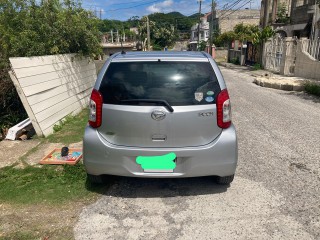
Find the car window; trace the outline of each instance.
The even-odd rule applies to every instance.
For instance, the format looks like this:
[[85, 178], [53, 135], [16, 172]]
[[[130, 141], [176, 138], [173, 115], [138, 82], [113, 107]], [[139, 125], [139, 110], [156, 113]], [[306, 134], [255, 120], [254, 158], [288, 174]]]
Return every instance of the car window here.
[[[103, 96], [104, 103], [109, 104], [128, 104], [132, 105], [134, 103], [122, 102], [125, 100], [146, 99], [151, 99], [166, 100], [172, 106], [196, 105], [211, 104], [215, 103], [215, 98], [220, 91], [220, 87], [214, 70], [209, 62], [169, 62], [160, 61], [156, 62], [119, 62], [110, 64], [104, 76], [99, 90]], [[134, 102], [135, 105], [146, 105], [147, 103]]]

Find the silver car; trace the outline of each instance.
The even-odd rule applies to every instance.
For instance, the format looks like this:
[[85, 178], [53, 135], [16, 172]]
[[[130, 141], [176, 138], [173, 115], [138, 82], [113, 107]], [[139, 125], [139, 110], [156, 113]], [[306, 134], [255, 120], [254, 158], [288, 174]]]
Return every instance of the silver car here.
[[216, 183], [223, 184], [230, 184], [233, 180], [237, 164], [238, 153], [236, 131], [231, 121], [231, 109], [229, 97], [225, 82], [217, 65], [210, 55], [203, 52], [121, 52], [110, 57], [101, 70], [94, 87], [89, 104], [90, 113], [88, 126], [86, 127], [83, 144], [84, 162], [89, 180], [93, 182], [102, 182], [102, 175], [113, 175], [133, 177], [170, 178], [181, 177], [215, 176]]

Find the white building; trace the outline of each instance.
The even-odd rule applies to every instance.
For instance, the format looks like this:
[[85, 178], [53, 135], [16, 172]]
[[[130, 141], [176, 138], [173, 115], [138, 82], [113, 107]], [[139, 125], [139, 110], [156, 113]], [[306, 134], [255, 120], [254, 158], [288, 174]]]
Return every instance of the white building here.
[[[207, 20], [207, 15], [206, 15], [201, 18], [200, 29], [200, 42], [203, 41], [208, 41], [209, 37], [209, 22]], [[198, 25], [199, 25], [198, 23], [193, 26], [192, 25], [191, 32], [191, 37], [190, 41], [198, 41]]]

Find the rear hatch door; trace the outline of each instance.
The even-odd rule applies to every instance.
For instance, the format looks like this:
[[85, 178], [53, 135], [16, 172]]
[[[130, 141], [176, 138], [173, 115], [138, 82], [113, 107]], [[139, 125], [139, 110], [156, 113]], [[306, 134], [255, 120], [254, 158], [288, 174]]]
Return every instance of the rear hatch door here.
[[215, 102], [217, 94], [221, 91], [218, 81], [210, 63], [206, 61], [194, 62], [164, 61], [149, 61], [147, 62], [116, 62], [110, 64], [102, 81], [99, 89], [104, 99], [102, 119], [102, 125], [98, 130], [103, 138], [114, 145], [138, 147], [188, 147], [205, 145], [211, 142], [220, 135], [221, 130], [217, 125], [216, 106]]

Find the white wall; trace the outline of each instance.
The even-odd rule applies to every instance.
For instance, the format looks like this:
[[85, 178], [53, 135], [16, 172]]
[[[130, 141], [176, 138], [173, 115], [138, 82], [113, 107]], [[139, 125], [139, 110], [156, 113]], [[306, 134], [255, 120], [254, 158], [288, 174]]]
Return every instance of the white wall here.
[[295, 76], [298, 77], [313, 79], [320, 81], [320, 61], [317, 60], [313, 58], [310, 54], [305, 51], [303, 51], [302, 43], [303, 39], [302, 41], [298, 41], [295, 68]]
[[53, 132], [53, 126], [58, 123], [62, 119], [69, 114], [75, 114], [79, 112], [88, 105], [88, 101], [96, 78], [96, 68], [94, 62], [87, 58], [81, 58], [69, 53], [68, 55], [59, 55], [23, 58], [9, 58], [12, 65], [12, 72], [10, 75], [17, 89], [19, 95], [36, 131], [37, 135], [42, 136], [47, 136]]

